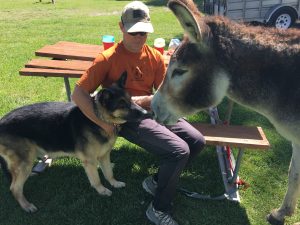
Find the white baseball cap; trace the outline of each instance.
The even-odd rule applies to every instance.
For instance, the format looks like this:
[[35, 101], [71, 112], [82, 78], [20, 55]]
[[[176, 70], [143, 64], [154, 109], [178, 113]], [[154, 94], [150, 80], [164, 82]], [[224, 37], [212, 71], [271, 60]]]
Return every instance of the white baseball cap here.
[[154, 30], [150, 20], [149, 9], [145, 4], [139, 1], [133, 1], [125, 6], [123, 11], [122, 13], [121, 20], [126, 31], [126, 32], [130, 33], [135, 32], [142, 32], [153, 33]]

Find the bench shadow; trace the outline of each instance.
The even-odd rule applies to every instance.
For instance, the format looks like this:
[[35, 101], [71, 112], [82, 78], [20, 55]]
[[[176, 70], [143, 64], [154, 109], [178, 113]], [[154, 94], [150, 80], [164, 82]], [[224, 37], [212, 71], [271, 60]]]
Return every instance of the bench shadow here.
[[[126, 187], [122, 189], [113, 189], [104, 179], [99, 169], [100, 175], [104, 185], [113, 191], [113, 195], [109, 197], [99, 196], [93, 188], [91, 188], [83, 168], [79, 160], [72, 158], [62, 158], [54, 161], [53, 165], [44, 172], [36, 176], [30, 177], [25, 184], [24, 191], [27, 198], [39, 208], [38, 212], [30, 215], [24, 212], [15, 201], [8, 190], [9, 186], [7, 182], [0, 187], [1, 198], [0, 211], [0, 221], [5, 221], [9, 224], [19, 225], [24, 224], [41, 225], [46, 220], [51, 224], [58, 224], [62, 225], [73, 224], [105, 225], [110, 224], [140, 225], [149, 224], [145, 218], [145, 211], [153, 198], [142, 189], [141, 184], [144, 178], [157, 171], [158, 159], [138, 147], [126, 146], [112, 152], [111, 159], [115, 164], [114, 171], [115, 177], [119, 180], [126, 182]], [[237, 203], [226, 200], [216, 201], [191, 199], [177, 192], [175, 201], [174, 216], [180, 224], [197, 224], [250, 225], [245, 209]], [[188, 165], [180, 180], [179, 186], [197, 192], [214, 195], [218, 195], [224, 192], [216, 155], [214, 149], [207, 148], [193, 163]], [[0, 180], [4, 179], [1, 173]]]
[[[190, 198], [178, 192], [175, 199], [174, 214], [180, 225], [181, 224], [206, 224], [241, 225], [239, 224], [250, 225], [249, 219], [245, 210], [239, 203], [226, 200], [221, 200], [217, 201], [211, 200], [202, 200]], [[179, 183], [178, 188], [182, 188], [205, 195], [218, 196], [224, 194], [224, 188], [217, 157], [214, 147], [206, 147], [194, 161], [189, 164], [182, 174]], [[128, 178], [130, 183], [136, 183], [136, 186], [139, 187], [144, 178], [156, 172], [158, 167], [159, 159], [142, 150], [129, 148], [122, 148], [121, 150], [113, 153], [115, 160], [121, 163], [117, 163], [117, 167], [127, 164], [126, 168], [132, 168], [132, 171]], [[145, 194], [145, 198], [144, 202], [149, 202], [152, 198]]]

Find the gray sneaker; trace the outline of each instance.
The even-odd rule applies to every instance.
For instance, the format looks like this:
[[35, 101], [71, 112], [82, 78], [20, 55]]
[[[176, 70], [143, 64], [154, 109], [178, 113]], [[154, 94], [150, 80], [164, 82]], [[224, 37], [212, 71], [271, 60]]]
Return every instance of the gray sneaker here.
[[142, 183], [142, 187], [143, 187], [145, 191], [154, 196], [157, 188], [157, 183], [158, 182], [154, 181], [153, 176], [150, 176], [146, 178]]
[[178, 223], [167, 213], [160, 211], [155, 210], [151, 202], [146, 212], [146, 215], [148, 219], [156, 225], [178, 225]]

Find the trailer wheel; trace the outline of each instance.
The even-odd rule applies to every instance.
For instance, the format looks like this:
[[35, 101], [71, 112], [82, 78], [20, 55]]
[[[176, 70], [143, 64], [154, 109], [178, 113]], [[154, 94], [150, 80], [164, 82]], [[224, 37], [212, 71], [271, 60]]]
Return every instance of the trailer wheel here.
[[290, 27], [295, 23], [296, 17], [295, 13], [291, 8], [285, 7], [284, 8], [280, 8], [276, 11], [274, 12], [269, 21], [269, 25], [273, 26], [280, 29], [286, 29]]

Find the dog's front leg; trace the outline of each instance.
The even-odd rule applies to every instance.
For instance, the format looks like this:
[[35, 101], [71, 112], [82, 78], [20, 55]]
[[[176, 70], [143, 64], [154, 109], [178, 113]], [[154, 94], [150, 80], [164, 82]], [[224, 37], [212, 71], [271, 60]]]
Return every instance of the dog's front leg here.
[[300, 158], [300, 146], [293, 144], [293, 152], [289, 170], [289, 172], [288, 189], [285, 196], [284, 200], [280, 208], [272, 211], [272, 213], [268, 215], [267, 220], [272, 224], [284, 224], [284, 217], [292, 215], [294, 213], [296, 206], [297, 200], [300, 194], [300, 162], [299, 164]]
[[120, 188], [125, 187], [126, 184], [124, 182], [118, 181], [114, 178], [113, 173], [112, 165], [110, 159], [110, 151], [107, 152], [107, 153], [100, 158], [99, 159], [99, 160], [101, 167], [103, 173], [106, 179], [112, 186], [116, 188]]
[[84, 160], [83, 163], [84, 168], [90, 182], [91, 186], [95, 188], [98, 193], [102, 195], [111, 196], [112, 194], [112, 192], [108, 189], [103, 186], [100, 180], [100, 179], [97, 168], [97, 161], [96, 159], [94, 160]]

